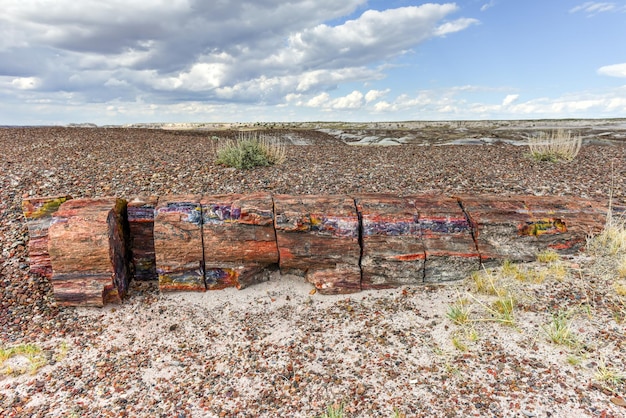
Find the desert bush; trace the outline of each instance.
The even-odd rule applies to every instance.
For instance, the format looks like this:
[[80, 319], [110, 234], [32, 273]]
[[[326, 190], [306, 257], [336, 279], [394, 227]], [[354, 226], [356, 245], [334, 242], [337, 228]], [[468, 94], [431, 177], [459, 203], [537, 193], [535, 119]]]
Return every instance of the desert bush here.
[[285, 147], [277, 141], [272, 138], [264, 136], [259, 137], [257, 133], [241, 133], [237, 139], [228, 141], [218, 145], [216, 162], [230, 167], [234, 167], [240, 169], [248, 169], [259, 166], [267, 166], [281, 164], [285, 159]]
[[579, 136], [572, 136], [571, 132], [562, 130], [558, 130], [550, 133], [542, 132], [537, 136], [531, 137], [529, 139], [530, 156], [535, 159], [541, 161], [550, 161], [554, 162], [559, 160], [570, 161], [576, 157], [580, 150], [582, 143], [582, 138]]

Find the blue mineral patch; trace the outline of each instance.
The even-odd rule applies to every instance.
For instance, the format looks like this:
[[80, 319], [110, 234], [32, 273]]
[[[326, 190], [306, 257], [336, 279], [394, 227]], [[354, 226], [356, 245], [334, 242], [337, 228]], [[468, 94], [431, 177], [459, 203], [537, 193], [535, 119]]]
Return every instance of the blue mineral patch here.
[[313, 231], [324, 234], [324, 233], [343, 237], [352, 237], [356, 238], [358, 235], [358, 223], [356, 219], [337, 217], [324, 217], [326, 216], [319, 217], [311, 215], [310, 219], [311, 223], [310, 230]]
[[232, 221], [237, 220], [241, 217], [241, 209], [238, 207], [234, 207], [229, 204], [209, 204], [204, 206], [204, 223], [219, 223]]
[[471, 230], [471, 228], [467, 221], [463, 219], [454, 220], [444, 219], [424, 219], [419, 222], [422, 230], [426, 233], [434, 233], [449, 234], [466, 232]]
[[420, 225], [414, 221], [399, 221], [395, 222], [383, 221], [375, 221], [363, 220], [363, 236], [373, 236], [377, 235], [386, 236], [420, 236]]

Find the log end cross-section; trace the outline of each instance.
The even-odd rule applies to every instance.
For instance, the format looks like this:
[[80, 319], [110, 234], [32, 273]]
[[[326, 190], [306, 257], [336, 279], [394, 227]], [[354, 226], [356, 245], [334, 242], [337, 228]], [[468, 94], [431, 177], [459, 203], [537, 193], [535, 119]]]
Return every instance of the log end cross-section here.
[[59, 195], [61, 196], [41, 197], [33, 197], [24, 199], [22, 205], [23, 213], [26, 220], [29, 233], [29, 244], [30, 272], [37, 275], [49, 278], [52, 278], [52, 268], [48, 249], [49, 237], [48, 232], [54, 216], [61, 204], [72, 198], [68, 195]]
[[53, 273], [52, 280], [53, 292], [58, 303], [62, 305], [80, 305], [101, 306], [110, 302], [119, 302], [125, 296], [131, 276], [128, 244], [129, 238], [126, 201], [118, 198], [101, 198], [97, 199], [80, 199], [70, 200], [62, 204], [56, 212], [49, 228], [49, 251]]

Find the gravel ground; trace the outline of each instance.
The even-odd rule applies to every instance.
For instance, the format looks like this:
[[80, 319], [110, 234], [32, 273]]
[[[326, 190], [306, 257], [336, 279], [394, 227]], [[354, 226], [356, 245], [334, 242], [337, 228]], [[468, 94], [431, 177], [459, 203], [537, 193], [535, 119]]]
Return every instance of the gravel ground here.
[[[39, 366], [30, 370], [27, 358], [17, 354], [0, 365], [0, 417], [44, 416], [309, 417], [320, 416], [329, 405], [343, 405], [347, 417], [423, 416], [495, 416], [528, 417], [625, 416], [626, 374], [626, 298], [618, 293], [613, 258], [584, 255], [558, 262], [566, 272], [538, 263], [523, 267], [549, 271], [542, 279], [502, 279], [501, 286], [516, 298], [513, 320], [508, 324], [495, 316], [492, 304], [498, 297], [482, 294], [471, 279], [442, 286], [413, 287], [343, 296], [319, 296], [301, 278], [273, 273], [268, 282], [239, 291], [231, 289], [200, 294], [160, 294], [154, 283], [135, 283], [125, 303], [100, 309], [56, 307], [47, 281], [30, 275], [27, 254], [28, 232], [20, 209], [23, 196], [69, 193], [75, 197], [112, 195], [126, 198], [138, 194], [270, 192], [300, 194], [324, 194], [360, 192], [546, 194], [606, 198], [612, 189], [615, 201], [626, 204], [626, 144], [586, 145], [573, 163], [539, 163], [525, 157], [526, 148], [503, 144], [484, 146], [447, 146], [353, 147], [317, 131], [277, 132], [297, 145], [287, 146], [287, 161], [282, 165], [243, 172], [213, 164], [216, 143], [234, 132], [183, 132], [134, 129], [6, 128], [0, 129], [0, 346], [4, 349], [30, 343], [41, 349]], [[555, 344], [547, 336], [554, 314], [567, 312], [575, 343]], [[447, 316], [450, 307], [460, 305], [471, 310], [471, 321], [458, 325]]]

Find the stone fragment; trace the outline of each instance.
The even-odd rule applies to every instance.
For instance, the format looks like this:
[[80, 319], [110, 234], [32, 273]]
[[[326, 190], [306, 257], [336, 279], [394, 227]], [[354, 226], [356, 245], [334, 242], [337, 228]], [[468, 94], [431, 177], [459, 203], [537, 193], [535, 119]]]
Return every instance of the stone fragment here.
[[132, 257], [132, 262], [134, 269], [134, 278], [141, 281], [146, 280], [154, 280], [158, 279], [156, 268], [156, 261], [154, 245], [154, 225], [155, 209], [159, 198], [155, 196], [139, 196], [132, 199], [128, 202], [128, 218], [131, 241]]
[[232, 286], [241, 289], [257, 281], [265, 280], [260, 274], [266, 267], [278, 263], [278, 252], [274, 224], [273, 204], [272, 195], [265, 193], [246, 194], [217, 195], [203, 197], [201, 201], [203, 216], [203, 234], [205, 269], [205, 281], [207, 289], [220, 289]]
[[326, 294], [337, 293], [349, 293], [359, 291], [361, 278], [359, 263], [360, 256], [359, 233], [359, 222], [353, 198], [346, 196], [302, 196], [276, 195], [274, 199], [276, 234], [280, 259], [279, 263], [282, 271], [304, 271], [307, 280], [314, 284], [320, 293]]
[[480, 267], [480, 256], [474, 240], [472, 227], [457, 200], [449, 197], [438, 195], [420, 195], [407, 198], [414, 204], [416, 210], [419, 214], [419, 225], [426, 256], [424, 278], [424, 282], [437, 282], [463, 279], [469, 277], [473, 271], [477, 271]]
[[424, 277], [425, 249], [422, 241], [420, 227], [418, 220], [418, 213], [410, 199], [395, 196], [375, 194], [377, 195], [355, 195], [356, 206], [362, 222], [362, 256], [361, 261], [363, 289], [375, 289], [395, 287], [410, 284], [423, 284]]
[[35, 197], [25, 198], [22, 203], [23, 214], [26, 220], [29, 233], [29, 250], [30, 272], [48, 278], [52, 278], [52, 269], [48, 247], [49, 238], [48, 234], [48, 230], [53, 218], [54, 214], [62, 203], [73, 198], [68, 195], [58, 195], [60, 196], [42, 197]]
[[205, 291], [202, 236], [202, 214], [199, 196], [188, 195], [184, 196], [170, 196], [160, 198], [155, 210], [154, 229], [154, 245], [159, 287], [162, 291], [186, 290], [199, 291]]
[[96, 199], [78, 199], [70, 200], [62, 204], [54, 215], [52, 223], [49, 228], [49, 251], [53, 273], [51, 281], [55, 298], [60, 305], [78, 305], [101, 306], [109, 302], [120, 302], [125, 295], [131, 278], [128, 242], [129, 238], [126, 201], [118, 198], [100, 198]]

